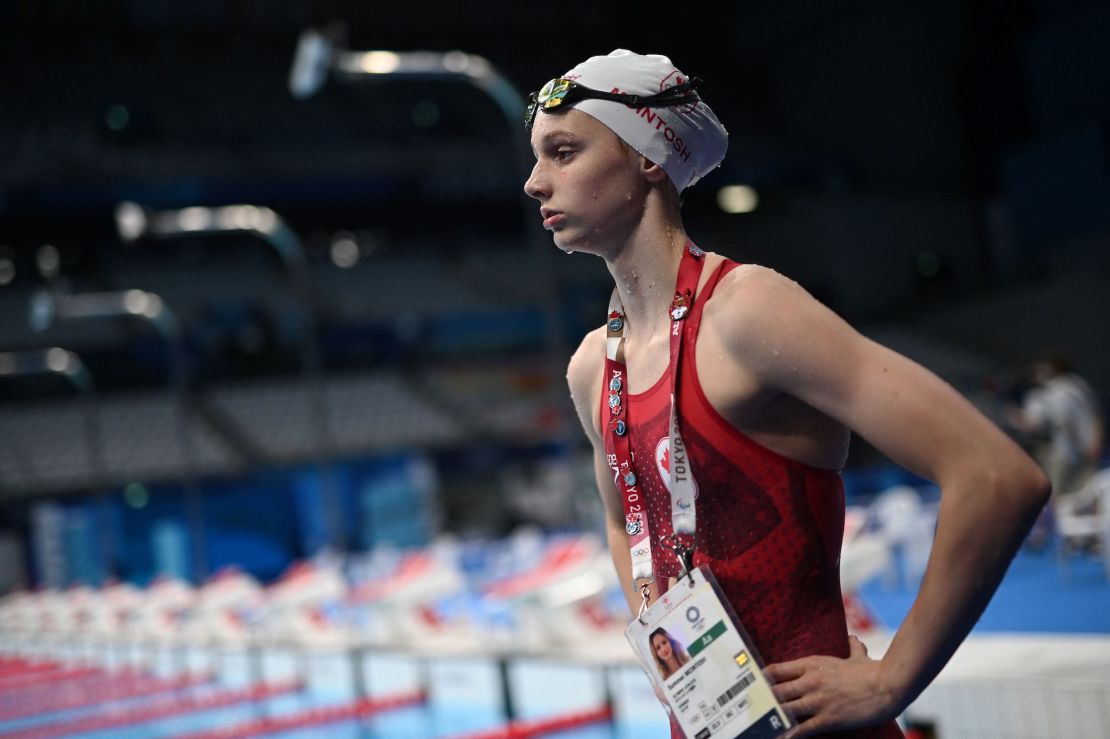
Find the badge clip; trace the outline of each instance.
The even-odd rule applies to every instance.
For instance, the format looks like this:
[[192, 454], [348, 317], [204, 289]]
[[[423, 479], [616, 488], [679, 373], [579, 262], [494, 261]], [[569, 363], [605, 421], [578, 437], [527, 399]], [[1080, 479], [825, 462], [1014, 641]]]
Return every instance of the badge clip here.
[[650, 590], [650, 581], [646, 581], [639, 586], [642, 599], [641, 605], [638, 612], [637, 617], [641, 624], [648, 624], [643, 619], [644, 615], [647, 611], [649, 606]]
[[692, 588], [694, 584], [692, 577], [693, 567], [694, 546], [688, 546], [680, 542], [677, 536], [673, 535], [661, 535], [660, 538], [661, 543], [671, 549], [675, 554], [682, 566], [683, 570], [678, 578], [687, 577]]

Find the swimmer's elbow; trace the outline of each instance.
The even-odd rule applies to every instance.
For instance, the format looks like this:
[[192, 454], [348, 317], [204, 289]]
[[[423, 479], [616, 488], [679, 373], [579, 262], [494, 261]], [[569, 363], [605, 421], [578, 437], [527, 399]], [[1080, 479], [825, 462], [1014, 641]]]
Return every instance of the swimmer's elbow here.
[[1041, 469], [1029, 458], [1023, 454], [1020, 458], [1004, 468], [995, 470], [990, 476], [989, 488], [1000, 502], [1004, 502], [1010, 507], [1029, 515], [1036, 515], [1045, 505], [1051, 496], [1051, 483]]
[[1051, 497], [1052, 489], [1050, 480], [1038, 466], [1030, 461], [1029, 467], [1024, 476], [1023, 482], [1025, 495], [1032, 506], [1039, 510], [1045, 506]]

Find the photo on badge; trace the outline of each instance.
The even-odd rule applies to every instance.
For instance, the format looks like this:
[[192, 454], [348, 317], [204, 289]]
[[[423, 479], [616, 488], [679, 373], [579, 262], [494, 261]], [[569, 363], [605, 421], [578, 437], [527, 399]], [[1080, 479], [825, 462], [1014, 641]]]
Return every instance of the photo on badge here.
[[770, 685], [762, 673], [762, 664], [742, 626], [716, 587], [712, 574], [698, 568], [684, 585], [673, 587], [631, 624], [626, 634], [644, 669], [687, 736], [696, 739], [707, 737], [742, 737], [746, 739], [773, 739], [785, 733], [794, 723], [792, 717], [776, 702]]
[[648, 648], [653, 657], [661, 678], [667, 680], [689, 662], [689, 655], [681, 643], [663, 627], [659, 627], [649, 634]]

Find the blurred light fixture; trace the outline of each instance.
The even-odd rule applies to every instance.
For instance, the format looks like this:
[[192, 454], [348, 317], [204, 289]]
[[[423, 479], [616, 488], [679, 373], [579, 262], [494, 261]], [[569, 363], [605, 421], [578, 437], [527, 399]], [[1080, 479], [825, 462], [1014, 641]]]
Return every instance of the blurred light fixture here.
[[125, 292], [123, 297], [125, 310], [132, 315], [153, 319], [157, 317], [162, 311], [163, 305], [162, 300], [158, 295], [140, 290], [133, 289]]
[[117, 229], [122, 239], [126, 242], [132, 242], [139, 238], [147, 230], [147, 220], [144, 207], [132, 202], [123, 202], [117, 206], [115, 214]]
[[219, 207], [194, 206], [181, 209], [156, 211], [148, 209], [134, 202], [125, 201], [116, 206], [115, 216], [117, 231], [123, 241], [132, 242], [145, 237], [175, 237], [190, 234], [211, 234], [238, 231], [255, 232], [264, 237], [278, 237], [286, 228], [275, 212], [269, 208], [251, 205], [231, 205]]
[[249, 205], [240, 205], [214, 209], [215, 227], [223, 230], [258, 231], [265, 232], [273, 228], [275, 214], [270, 209]]
[[756, 209], [759, 201], [758, 194], [752, 187], [745, 185], [731, 185], [720, 188], [717, 195], [717, 204], [723, 212], [731, 214], [749, 213]]
[[338, 71], [348, 73], [403, 75], [425, 77], [469, 77], [476, 80], [488, 76], [491, 70], [489, 62], [482, 57], [455, 50], [447, 52], [415, 51], [411, 52], [375, 51], [344, 51], [333, 56], [333, 63]]
[[40, 375], [60, 375], [80, 390], [92, 390], [92, 380], [79, 356], [72, 352], [59, 347], [52, 347], [44, 350], [29, 350], [10, 352], [0, 352], [0, 377], [14, 377]]
[[55, 321], [82, 320], [132, 316], [147, 320], [165, 335], [177, 335], [177, 320], [158, 295], [142, 290], [133, 289], [119, 292], [104, 292], [73, 294], [57, 294], [43, 290], [32, 295], [30, 303], [29, 323], [33, 330], [40, 332], [47, 330]]
[[400, 67], [401, 61], [400, 57], [397, 53], [388, 51], [371, 51], [360, 55], [358, 67], [360, 71], [372, 74], [390, 74], [396, 71]]
[[300, 34], [293, 64], [290, 71], [289, 84], [290, 91], [295, 98], [302, 99], [312, 96], [323, 85], [332, 61], [335, 40], [328, 35], [314, 29], [307, 29]]
[[64, 349], [58, 347], [54, 347], [47, 350], [45, 357], [47, 368], [53, 372], [58, 373], [68, 373], [73, 365], [72, 357], [71, 353]]
[[320, 90], [333, 70], [341, 76], [399, 75], [424, 78], [468, 78], [471, 83], [488, 94], [506, 111], [513, 111], [505, 117], [515, 124], [524, 103], [519, 94], [488, 60], [483, 57], [458, 50], [445, 52], [425, 51], [411, 51], [399, 52], [379, 50], [355, 51], [347, 49], [343, 31], [307, 29], [300, 34], [289, 78], [289, 88], [293, 96], [299, 99], [309, 98]]
[[212, 209], [201, 207], [188, 207], [178, 211], [176, 216], [177, 222], [177, 227], [183, 232], [193, 232], [206, 230], [212, 226], [214, 218]]
[[330, 250], [331, 259], [336, 266], [346, 270], [353, 267], [360, 261], [360, 252], [358, 244], [354, 236], [347, 232], [338, 232], [332, 240]]
[[37, 268], [40, 274], [44, 279], [51, 280], [57, 277], [60, 270], [60, 255], [58, 249], [54, 246], [50, 244], [44, 244], [37, 250], [35, 258]]

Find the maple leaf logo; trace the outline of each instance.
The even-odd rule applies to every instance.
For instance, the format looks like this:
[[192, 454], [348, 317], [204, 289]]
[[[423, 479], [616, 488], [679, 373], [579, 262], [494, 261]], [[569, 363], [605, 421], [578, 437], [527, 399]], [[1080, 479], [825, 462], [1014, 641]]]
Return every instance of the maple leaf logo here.
[[[655, 459], [657, 472], [667, 491], [671, 491], [671, 482], [670, 478], [671, 466], [670, 458], [671, 456], [670, 441], [669, 437], [665, 436], [658, 441], [655, 450]], [[698, 494], [698, 489], [696, 479], [694, 482], [694, 497], [696, 498]]]

